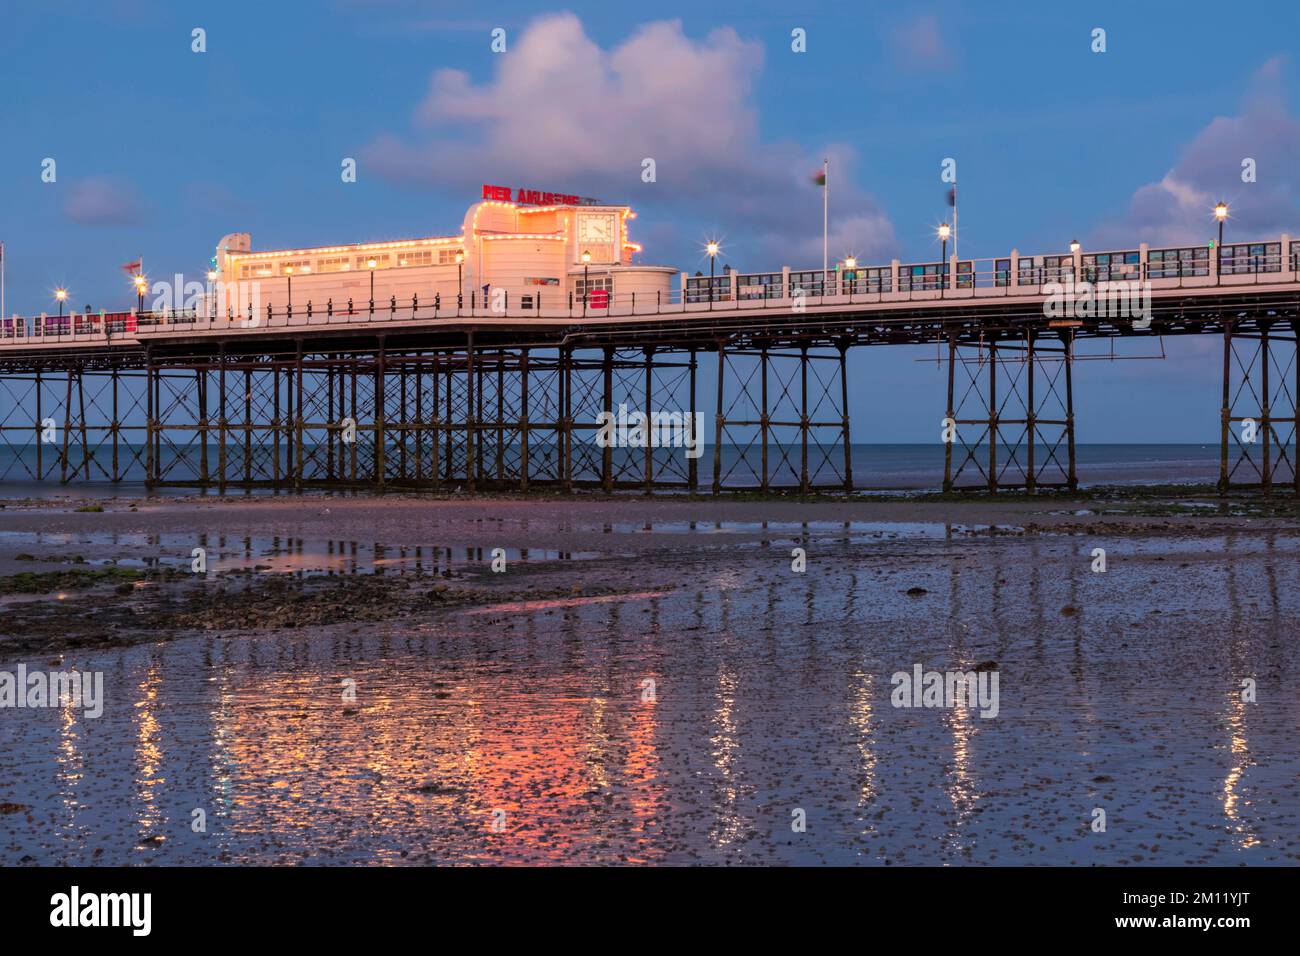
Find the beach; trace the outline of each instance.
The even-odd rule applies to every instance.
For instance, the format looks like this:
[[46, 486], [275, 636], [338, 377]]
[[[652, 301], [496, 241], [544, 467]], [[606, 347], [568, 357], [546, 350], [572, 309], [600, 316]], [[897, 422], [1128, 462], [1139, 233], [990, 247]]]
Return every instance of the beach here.
[[[928, 496], [823, 499], [449, 496], [80, 497], [7, 500], [0, 514], [0, 668], [103, 674], [102, 715], [67, 706], [0, 709], [0, 862], [10, 864], [429, 863], [1237, 864], [1293, 864], [1300, 856], [1300, 702], [1296, 701], [1300, 516], [1293, 501], [1120, 491], [1111, 494], [956, 501]], [[960, 706], [896, 706], [897, 676], [926, 671], [998, 675], [996, 714]]]

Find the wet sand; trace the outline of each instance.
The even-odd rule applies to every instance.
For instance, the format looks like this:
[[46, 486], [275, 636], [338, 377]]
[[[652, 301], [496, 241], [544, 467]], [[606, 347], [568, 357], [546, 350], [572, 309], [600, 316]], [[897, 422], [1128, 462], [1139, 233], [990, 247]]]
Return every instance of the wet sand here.
[[[811, 863], [1288, 864], [1300, 859], [1300, 661], [1296, 652], [1300, 524], [1293, 506], [1169, 499], [723, 501], [302, 496], [247, 499], [95, 499], [104, 512], [74, 512], [80, 501], [8, 502], [0, 515], [0, 581], [26, 574], [29, 589], [0, 592], [0, 667], [103, 671], [104, 714], [93, 720], [74, 708], [0, 709], [0, 863], [425, 863], [504, 862]], [[925, 670], [997, 669], [1000, 712], [891, 706], [891, 675], [920, 663]], [[189, 574], [192, 548], [207, 549], [208, 574]], [[1257, 703], [1240, 700], [1242, 678], [1256, 680]], [[807, 550], [807, 572], [791, 571], [793, 547]], [[1091, 571], [1095, 547], [1107, 549], [1107, 572]], [[491, 571], [492, 549], [503, 548], [505, 572]], [[1106, 832], [1090, 829], [1096, 808], [1106, 810]]]

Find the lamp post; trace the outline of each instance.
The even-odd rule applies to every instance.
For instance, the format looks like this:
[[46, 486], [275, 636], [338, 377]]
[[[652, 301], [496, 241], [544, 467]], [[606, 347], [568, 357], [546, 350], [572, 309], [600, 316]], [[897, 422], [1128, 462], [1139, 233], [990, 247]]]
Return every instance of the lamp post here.
[[941, 240], [941, 245], [942, 251], [941, 255], [942, 261], [941, 265], [940, 286], [941, 297], [945, 296], [947, 281], [948, 261], [946, 253], [947, 242], [951, 234], [951, 228], [948, 223], [944, 223], [939, 226], [938, 233]]
[[1218, 224], [1218, 237], [1216, 249], [1216, 284], [1221, 283], [1222, 265], [1222, 255], [1224, 224], [1229, 212], [1227, 204], [1221, 200], [1214, 208], [1214, 214]]
[[62, 318], [64, 311], [64, 302], [66, 301], [68, 293], [66, 289], [60, 288], [55, 291], [55, 297], [58, 303], [59, 313], [59, 317]]
[[462, 308], [463, 290], [463, 270], [464, 254], [462, 251], [458, 251], [455, 256], [455, 261], [458, 268], [458, 286], [457, 309], [457, 315], [459, 316]]
[[371, 316], [373, 316], [374, 308], [374, 271], [377, 266], [377, 260], [371, 257], [367, 262], [367, 267], [370, 272], [370, 282], [369, 311]]
[[584, 267], [584, 289], [582, 299], [582, 314], [584, 318], [586, 317], [589, 292], [589, 266], [591, 259], [591, 255], [589, 251], [584, 250], [581, 257]]
[[715, 267], [716, 257], [720, 250], [719, 244], [715, 241], [709, 241], [706, 246], [706, 251], [710, 259], [709, 307], [712, 310], [714, 298], [714, 287]]
[[142, 276], [137, 275], [134, 280], [138, 300], [137, 309], [138, 314], [143, 312], [143, 299], [147, 289], [147, 280]]
[[211, 269], [207, 272], [208, 288], [208, 297], [210, 309], [210, 318], [215, 319], [217, 312], [217, 301], [212, 292], [212, 287], [216, 282], [219, 275], [217, 271]]
[[[292, 266], [285, 266], [284, 272], [287, 280], [288, 314], [292, 314], [292, 276], [294, 271]], [[373, 288], [372, 290], [372, 299], [373, 297]]]
[[851, 298], [853, 291], [853, 286], [855, 279], [855, 271], [857, 263], [855, 257], [850, 256], [845, 259], [843, 265], [846, 278], [849, 284], [849, 294]]

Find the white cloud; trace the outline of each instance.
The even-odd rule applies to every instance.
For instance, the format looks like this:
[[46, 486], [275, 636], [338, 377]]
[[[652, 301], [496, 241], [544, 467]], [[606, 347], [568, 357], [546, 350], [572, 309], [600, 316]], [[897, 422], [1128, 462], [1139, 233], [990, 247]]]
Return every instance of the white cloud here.
[[[728, 28], [712, 31], [700, 42], [685, 36], [679, 20], [649, 23], [608, 51], [587, 36], [578, 17], [568, 13], [541, 17], [511, 39], [508, 53], [493, 58], [497, 70], [489, 81], [479, 84], [459, 70], [435, 71], [426, 97], [417, 107], [410, 136], [383, 135], [362, 152], [367, 164], [389, 180], [413, 186], [451, 186], [472, 195], [483, 181], [569, 191], [632, 203], [645, 213], [642, 222], [669, 215], [681, 225], [677, 249], [647, 249], [652, 260], [681, 254], [716, 227], [729, 234], [745, 268], [775, 265], [815, 243], [820, 263], [821, 201], [809, 178], [824, 154], [790, 141], [765, 141], [760, 137], [754, 87], [763, 65], [763, 47]], [[865, 256], [893, 251], [894, 237], [889, 219], [845, 175], [853, 163], [850, 150], [832, 148], [832, 219], [839, 241]], [[655, 159], [657, 182], [642, 183], [642, 160]], [[759, 254], [776, 256], [773, 261], [748, 261]]]
[[[1181, 150], [1177, 163], [1157, 181], [1140, 187], [1132, 197], [1128, 209], [1119, 221], [1105, 224], [1096, 233], [1094, 245], [1112, 245], [1117, 242], [1147, 241], [1155, 246], [1205, 242], [1216, 230], [1211, 208], [1222, 198], [1232, 209], [1229, 235], [1257, 240], [1289, 231], [1300, 232], [1300, 170], [1294, 159], [1300, 152], [1300, 119], [1292, 115], [1283, 92], [1283, 74], [1287, 64], [1280, 58], [1273, 58], [1256, 72], [1238, 115], [1216, 117]], [[1242, 183], [1242, 160], [1255, 159], [1257, 182]]]

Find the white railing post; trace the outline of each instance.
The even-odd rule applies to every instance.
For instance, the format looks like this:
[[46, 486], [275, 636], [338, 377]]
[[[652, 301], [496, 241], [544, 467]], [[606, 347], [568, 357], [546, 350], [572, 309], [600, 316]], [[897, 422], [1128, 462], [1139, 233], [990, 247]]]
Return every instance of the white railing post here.
[[1291, 252], [1291, 235], [1283, 233], [1281, 237], [1281, 277], [1282, 281], [1293, 281], [1295, 277], [1295, 273], [1293, 260]]
[[896, 293], [900, 291], [900, 269], [901, 261], [896, 258], [891, 260], [891, 291]]
[[787, 266], [782, 266], [782, 289], [783, 293], [782, 298], [787, 300], [792, 298], [792, 291], [790, 287], [790, 268]]
[[738, 302], [738, 273], [734, 269], [729, 271], [729, 292], [731, 301]]
[[1145, 242], [1139, 243], [1139, 281], [1150, 281], [1149, 264], [1149, 244]]
[[680, 273], [680, 299], [682, 310], [685, 311], [688, 297], [687, 293], [689, 274], [684, 271]]
[[947, 280], [947, 287], [950, 292], [958, 288], [956, 275], [958, 259], [957, 254], [950, 255], [948, 282]]
[[1013, 248], [1010, 252], [1008, 285], [1011, 290], [1017, 290], [1019, 285], [1018, 277], [1019, 273], [1019, 258], [1018, 249]]

